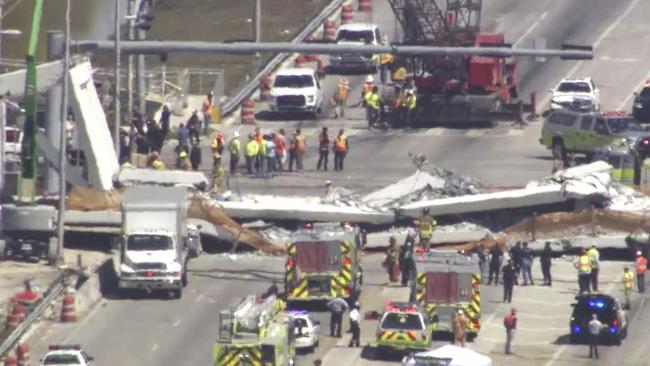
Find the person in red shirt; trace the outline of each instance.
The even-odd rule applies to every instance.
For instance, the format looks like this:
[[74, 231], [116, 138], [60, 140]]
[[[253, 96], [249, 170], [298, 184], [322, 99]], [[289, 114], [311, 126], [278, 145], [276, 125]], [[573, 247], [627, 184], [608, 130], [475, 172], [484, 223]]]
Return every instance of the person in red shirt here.
[[647, 259], [643, 256], [641, 251], [637, 251], [636, 256], [636, 266], [637, 284], [639, 293], [645, 293], [645, 286], [644, 277], [647, 270]]
[[516, 330], [517, 326], [517, 322], [516, 309], [513, 307], [511, 310], [510, 314], [506, 315], [504, 319], [504, 325], [506, 332], [505, 354], [512, 354], [512, 344]]
[[317, 170], [318, 172], [321, 168], [322, 165], [324, 167], [324, 171], [328, 171], [328, 166], [329, 148], [330, 140], [327, 127], [323, 127], [320, 135], [319, 136], [319, 157], [317, 165]]

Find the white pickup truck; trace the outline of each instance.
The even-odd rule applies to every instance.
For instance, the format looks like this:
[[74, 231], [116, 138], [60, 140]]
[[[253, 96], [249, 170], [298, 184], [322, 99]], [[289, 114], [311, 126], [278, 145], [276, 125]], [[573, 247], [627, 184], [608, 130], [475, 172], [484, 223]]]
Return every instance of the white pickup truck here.
[[307, 68], [289, 68], [280, 70], [276, 75], [271, 90], [270, 107], [271, 111], [276, 112], [299, 113], [306, 112], [312, 114], [316, 119], [322, 110], [323, 95], [318, 75], [313, 69]]

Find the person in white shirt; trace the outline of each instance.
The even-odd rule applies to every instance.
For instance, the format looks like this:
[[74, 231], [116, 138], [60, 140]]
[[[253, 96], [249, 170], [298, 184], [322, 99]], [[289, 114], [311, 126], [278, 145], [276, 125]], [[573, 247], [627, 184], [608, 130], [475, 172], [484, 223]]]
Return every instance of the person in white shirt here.
[[357, 300], [352, 309], [349, 313], [350, 327], [352, 334], [351, 339], [349, 343], [349, 347], [360, 347], [360, 314], [359, 310], [360, 308], [360, 304]]
[[599, 341], [600, 333], [603, 327], [602, 323], [598, 319], [596, 314], [592, 314], [592, 320], [588, 323], [589, 335], [589, 358], [594, 358], [599, 359], [598, 347]]

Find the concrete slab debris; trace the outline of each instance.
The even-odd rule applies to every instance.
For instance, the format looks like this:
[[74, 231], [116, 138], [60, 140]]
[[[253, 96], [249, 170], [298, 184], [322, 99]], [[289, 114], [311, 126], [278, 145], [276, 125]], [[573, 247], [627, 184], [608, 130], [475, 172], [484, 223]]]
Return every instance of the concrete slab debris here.
[[191, 172], [176, 170], [166, 170], [140, 169], [129, 166], [123, 166], [116, 175], [116, 182], [119, 187], [137, 185], [181, 186], [190, 186], [203, 191], [208, 186], [208, 181], [205, 175], [200, 172]]

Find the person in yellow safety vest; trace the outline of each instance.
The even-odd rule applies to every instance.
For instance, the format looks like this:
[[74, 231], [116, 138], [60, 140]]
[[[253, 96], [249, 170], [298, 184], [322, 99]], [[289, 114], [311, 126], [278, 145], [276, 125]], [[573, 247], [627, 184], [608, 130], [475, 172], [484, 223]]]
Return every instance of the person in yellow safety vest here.
[[386, 77], [388, 73], [389, 75], [390, 69], [390, 68], [394, 60], [394, 56], [391, 54], [381, 54], [379, 57], [380, 76], [380, 80], [382, 84], [386, 84]]
[[253, 171], [255, 160], [257, 159], [259, 151], [259, 145], [255, 138], [254, 134], [249, 134], [249, 141], [246, 145], [245, 155], [247, 171], [248, 175], [253, 176]]
[[224, 136], [222, 132], [217, 132], [213, 141], [212, 141], [210, 146], [214, 154], [220, 158], [223, 153], [225, 147], [225, 143]]
[[430, 241], [432, 237], [433, 232], [433, 228], [436, 226], [437, 222], [430, 214], [429, 208], [424, 208], [422, 211], [422, 215], [417, 221], [419, 237], [420, 237], [420, 246], [424, 246], [426, 253], [430, 248]]
[[334, 147], [333, 149], [335, 153], [334, 162], [334, 171], [343, 171], [344, 161], [349, 147], [348, 142], [348, 137], [344, 134], [344, 130], [340, 129], [338, 134], [334, 142]]
[[415, 121], [415, 112], [417, 105], [417, 98], [413, 90], [411, 89], [410, 89], [406, 92], [407, 96], [405, 101], [406, 111], [406, 122], [409, 126], [410, 125]]
[[240, 157], [241, 153], [241, 143], [239, 140], [239, 132], [234, 130], [233, 137], [229, 143], [228, 148], [230, 155], [230, 175], [232, 176], [236, 175]]
[[590, 292], [590, 282], [592, 266], [590, 257], [587, 254], [585, 249], [583, 248], [580, 255], [577, 260], [574, 264], [578, 271], [578, 275], [579, 293]]
[[340, 79], [338, 84], [337, 89], [332, 99], [334, 107], [334, 114], [335, 112], [334, 118], [339, 118], [339, 114], [343, 119], [345, 112], [344, 112], [347, 102], [347, 98], [349, 90], [349, 81], [345, 78]]
[[624, 287], [625, 299], [626, 301], [624, 305], [625, 309], [630, 309], [631, 305], [631, 295], [634, 284], [634, 276], [632, 272], [630, 271], [628, 266], [624, 267], [624, 274], [623, 278], [624, 282]]
[[368, 75], [364, 84], [362, 88], [361, 95], [361, 105], [366, 108], [366, 97], [370, 92], [371, 94], [374, 84], [374, 79], [372, 75]]
[[403, 86], [406, 80], [407, 72], [406, 68], [403, 66], [399, 66], [393, 74], [391, 78], [394, 83], [399, 84]]
[[153, 151], [149, 156], [147, 166], [156, 170], [163, 170], [165, 169], [165, 165], [161, 158], [160, 157], [157, 151]]
[[178, 168], [181, 170], [186, 171], [190, 171], [192, 170], [192, 166], [187, 153], [183, 148], [179, 153], [179, 164]]
[[591, 285], [594, 292], [598, 292], [598, 285], [599, 263], [599, 251], [598, 251], [595, 243], [593, 243], [587, 253], [591, 261]]
[[366, 103], [368, 126], [369, 129], [372, 129], [373, 124], [379, 120], [380, 114], [380, 97], [378, 93], [378, 87], [373, 85], [372, 91], [366, 95], [365, 99]]

